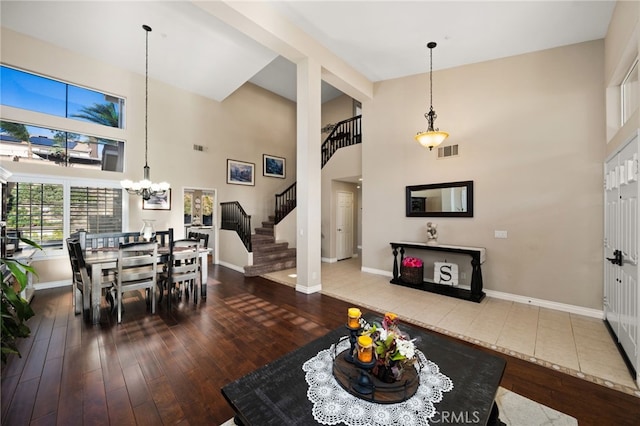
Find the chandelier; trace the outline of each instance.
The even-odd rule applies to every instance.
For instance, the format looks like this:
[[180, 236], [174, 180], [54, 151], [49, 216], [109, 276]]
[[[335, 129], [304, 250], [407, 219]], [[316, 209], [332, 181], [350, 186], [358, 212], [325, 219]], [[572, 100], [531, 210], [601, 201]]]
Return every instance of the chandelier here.
[[168, 182], [154, 183], [150, 181], [150, 169], [147, 163], [148, 145], [148, 36], [152, 29], [147, 25], [141, 25], [146, 32], [145, 71], [145, 163], [142, 180], [137, 182], [126, 180], [121, 181], [121, 186], [129, 193], [139, 195], [145, 200], [149, 200], [153, 196], [163, 196], [169, 190], [170, 186]]
[[434, 42], [429, 42], [427, 45], [430, 51], [430, 107], [429, 112], [425, 113], [424, 115], [428, 123], [428, 127], [426, 131], [420, 132], [415, 136], [416, 141], [426, 148], [427, 147], [431, 150], [436, 146], [440, 145], [449, 135], [447, 132], [441, 131], [438, 128], [434, 129], [434, 122], [437, 117], [437, 115], [433, 108], [432, 96], [432, 55], [433, 49], [438, 45]]

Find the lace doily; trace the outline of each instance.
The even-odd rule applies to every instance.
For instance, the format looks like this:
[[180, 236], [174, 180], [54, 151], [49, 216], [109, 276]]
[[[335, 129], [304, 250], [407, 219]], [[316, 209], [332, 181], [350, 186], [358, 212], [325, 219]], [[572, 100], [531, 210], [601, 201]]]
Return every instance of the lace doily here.
[[[418, 425], [427, 426], [436, 412], [434, 404], [442, 400], [444, 392], [453, 390], [453, 384], [450, 378], [440, 372], [438, 366], [427, 359], [421, 351], [416, 350], [416, 354], [423, 366], [419, 374], [420, 383], [414, 396], [403, 402], [395, 404], [378, 404], [364, 400], [350, 394], [342, 388], [333, 375], [333, 362], [334, 344], [331, 348], [320, 351], [317, 355], [305, 362], [302, 367], [305, 372], [305, 378], [309, 386], [307, 397], [313, 404], [313, 415], [316, 421], [325, 425], [344, 423], [350, 426], [378, 425], [383, 426], [407, 426]], [[350, 348], [349, 340], [341, 340], [335, 349], [335, 353], [340, 353]]]

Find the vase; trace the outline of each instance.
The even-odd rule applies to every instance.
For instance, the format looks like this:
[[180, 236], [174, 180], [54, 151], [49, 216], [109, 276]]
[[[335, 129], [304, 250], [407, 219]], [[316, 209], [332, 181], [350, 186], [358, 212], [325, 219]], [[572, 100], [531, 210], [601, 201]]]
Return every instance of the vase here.
[[[396, 376], [398, 367], [395, 361], [388, 365], [384, 364], [379, 364], [375, 366], [373, 373], [377, 378], [383, 382], [388, 383], [392, 383], [396, 382], [397, 378]], [[396, 368], [396, 372], [394, 372], [394, 367]]]
[[151, 241], [155, 236], [155, 230], [153, 224], [154, 220], [147, 219], [143, 219], [143, 226], [140, 232], [141, 237], [145, 240], [147, 241]]

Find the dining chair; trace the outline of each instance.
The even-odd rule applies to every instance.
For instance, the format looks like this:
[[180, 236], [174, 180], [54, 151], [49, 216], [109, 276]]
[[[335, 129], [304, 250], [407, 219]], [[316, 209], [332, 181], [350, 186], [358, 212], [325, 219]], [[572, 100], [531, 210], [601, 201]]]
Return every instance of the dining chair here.
[[72, 292], [74, 312], [77, 315], [81, 313], [88, 313], [89, 305], [84, 302], [90, 300], [89, 293], [85, 299], [84, 288], [90, 293], [92, 286], [92, 279], [101, 279], [101, 290], [106, 289], [106, 298], [110, 305], [112, 312], [115, 306], [114, 294], [115, 278], [112, 274], [106, 274], [97, 278], [91, 277], [86, 265], [83, 252], [80, 241], [75, 238], [69, 238], [66, 240], [72, 271]]
[[197, 304], [198, 288], [198, 283], [200, 275], [200, 244], [198, 240], [186, 239], [174, 240], [170, 248], [167, 270], [163, 278], [167, 284], [167, 304], [169, 309], [171, 309], [173, 294], [175, 293], [180, 300], [183, 293], [188, 297], [190, 292], [193, 296], [194, 304]]
[[[72, 299], [74, 310], [74, 314], [78, 315], [84, 312], [87, 307], [83, 305], [83, 290], [84, 292], [83, 278], [80, 267], [80, 262], [76, 253], [76, 246], [80, 247], [80, 242], [76, 239], [68, 238], [66, 241], [72, 272]], [[88, 279], [88, 274], [86, 278]]]
[[155, 307], [156, 303], [155, 290], [157, 283], [157, 271], [158, 257], [157, 250], [158, 246], [156, 242], [133, 242], [135, 243], [120, 244], [118, 252], [116, 291], [117, 291], [117, 322], [121, 324], [122, 314], [122, 294], [129, 291], [145, 289], [151, 308], [151, 313], [155, 315]]
[[[207, 233], [200, 233], [193, 231], [188, 231], [188, 239], [197, 239], [200, 243], [200, 247], [206, 249], [208, 248], [209, 234]], [[201, 282], [201, 295], [203, 299], [206, 299], [207, 294], [206, 289], [207, 291], [207, 277], [203, 277], [205, 278]], [[206, 257], [208, 263], [208, 253]], [[202, 265], [199, 266], [202, 268]]]

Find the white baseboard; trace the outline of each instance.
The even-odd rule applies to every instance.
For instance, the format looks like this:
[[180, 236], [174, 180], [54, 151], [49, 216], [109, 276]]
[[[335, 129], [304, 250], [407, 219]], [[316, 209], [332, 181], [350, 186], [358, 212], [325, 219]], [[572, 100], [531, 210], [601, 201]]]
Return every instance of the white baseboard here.
[[484, 289], [487, 296], [519, 303], [531, 305], [576, 314], [600, 319], [604, 319], [604, 312], [600, 310], [557, 302], [523, 296], [519, 295]]
[[371, 268], [365, 267], [361, 267], [361, 271], [378, 275], [386, 276], [391, 277], [393, 276], [392, 272], [388, 271]]
[[335, 263], [337, 262], [337, 258], [331, 258], [321, 257], [321, 262], [326, 263]]
[[[604, 319], [604, 312], [600, 310], [562, 303], [529, 297], [508, 293], [485, 289], [483, 289], [487, 296], [499, 299], [556, 310], [599, 319]], [[374, 274], [391, 277], [394, 275], [389, 271], [365, 267], [362, 267], [360, 271]]]
[[55, 281], [40, 283], [35, 283], [33, 284], [34, 290], [38, 290], [54, 288], [60, 287], [71, 286], [71, 280], [69, 279], [70, 280], [65, 280]]
[[321, 292], [322, 288], [321, 284], [316, 285], [311, 287], [303, 286], [297, 284], [295, 288], [296, 290], [297, 291], [306, 294], [311, 294]]
[[227, 262], [221, 261], [219, 261], [219, 265], [223, 266], [241, 273], [243, 274], [245, 273], [244, 268]]

